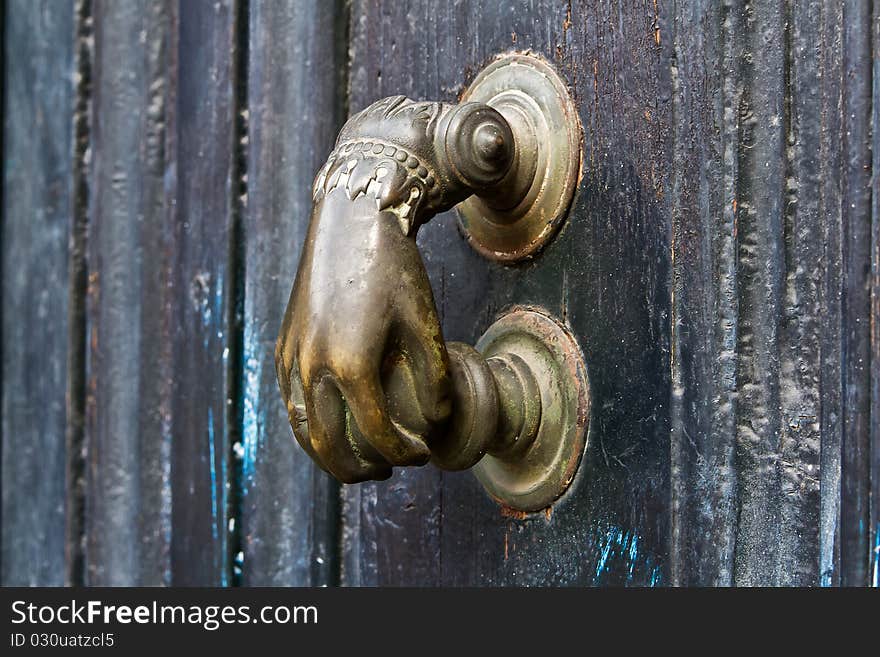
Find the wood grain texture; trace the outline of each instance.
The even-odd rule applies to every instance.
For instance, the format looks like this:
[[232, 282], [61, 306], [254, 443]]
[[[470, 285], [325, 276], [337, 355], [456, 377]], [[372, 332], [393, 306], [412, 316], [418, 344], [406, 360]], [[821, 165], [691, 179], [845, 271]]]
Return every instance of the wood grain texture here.
[[673, 61], [675, 68], [676, 162], [673, 198], [674, 226], [674, 490], [673, 505], [676, 582], [683, 584], [814, 584], [839, 582], [839, 526], [842, 441], [842, 331], [856, 319], [841, 316], [842, 290], [855, 284], [842, 268], [842, 218], [850, 204], [841, 166], [844, 123], [841, 105], [849, 104], [842, 78], [842, 29], [847, 19], [835, 3], [762, 3], [695, 4], [673, 16]]
[[[785, 198], [784, 117], [785, 38], [781, 38], [784, 22], [781, 2], [733, 7], [733, 30], [739, 29], [741, 51], [733, 63], [741, 86], [739, 95], [733, 98], [737, 134], [735, 171], [733, 183], [737, 227], [736, 238], [737, 323], [736, 352], [737, 403], [735, 407], [735, 426], [738, 509], [737, 539], [734, 557], [734, 581], [747, 584], [773, 581], [779, 561], [781, 511], [782, 495], [780, 330], [784, 276], [783, 245], [783, 210]], [[763, 50], [761, 57], [746, 55]]]
[[311, 209], [311, 183], [330, 150], [345, 115], [343, 89], [346, 68], [345, 3], [310, 0], [303, 2], [249, 4], [247, 195], [244, 232], [243, 430], [240, 448], [242, 537], [242, 582], [246, 585], [330, 585], [338, 579], [338, 485], [314, 466], [294, 440], [276, 382], [273, 357], [275, 341], [293, 281]]
[[[830, 136], [821, 130], [828, 116], [826, 105], [837, 87], [833, 76], [820, 75], [821, 65], [815, 43], [827, 39], [822, 26], [823, 9], [819, 2], [791, 4], [783, 20], [789, 33], [784, 41], [783, 116], [787, 122], [784, 135], [783, 226], [782, 258], [784, 275], [780, 329], [780, 409], [782, 414], [780, 436], [781, 472], [779, 550], [775, 574], [769, 581], [789, 585], [815, 585], [821, 583], [821, 497], [822, 407], [837, 399], [827, 366], [823, 368], [823, 304], [828, 304], [822, 290], [826, 249], [821, 239], [828, 221], [827, 197], [821, 189], [826, 175], [820, 153], [832, 146]], [[826, 29], [834, 30], [832, 21]]]
[[73, 167], [74, 51], [75, 16], [72, 4], [24, 1], [10, 1], [5, 8], [4, 56], [5, 100], [3, 111], [2, 342], [2, 582], [6, 586], [64, 585], [66, 579], [66, 436], [67, 419], [69, 275], [68, 243], [73, 230]]
[[127, 584], [224, 585], [230, 579], [229, 498], [231, 445], [235, 415], [233, 371], [229, 356], [234, 337], [237, 272], [230, 271], [238, 199], [236, 59], [238, 44], [236, 3], [191, 3], [170, 1], [143, 5], [94, 3], [93, 159], [90, 181], [87, 446], [89, 467], [86, 507], [86, 555], [89, 584]]
[[232, 567], [229, 540], [229, 497], [231, 441], [235, 422], [231, 354], [238, 272], [230, 269], [238, 205], [237, 132], [236, 58], [238, 54], [237, 9], [233, 0], [217, 2], [180, 2], [170, 61], [177, 63], [173, 73], [173, 111], [169, 112], [169, 165], [165, 178], [173, 220], [171, 327], [173, 374], [171, 413], [172, 542], [171, 547], [172, 585], [228, 585]]
[[841, 228], [841, 303], [842, 425], [840, 493], [840, 584], [845, 585], [864, 585], [868, 583], [872, 556], [870, 512], [871, 477], [880, 475], [871, 471], [871, 406], [870, 300], [871, 282], [872, 122], [872, 90], [871, 3], [863, 0], [843, 2], [842, 31], [842, 112], [841, 137], [842, 161], [840, 170], [842, 203]]
[[[880, 377], [876, 374], [880, 363], [880, 193], [877, 189], [877, 182], [872, 180], [872, 256], [871, 303], [871, 418], [870, 426], [871, 454], [870, 474], [871, 480], [871, 496], [869, 532], [870, 562], [870, 585], [880, 589]], [[880, 146], [877, 142], [880, 136], [875, 126], [880, 125], [880, 5], [873, 7], [874, 14], [872, 23], [874, 27], [871, 34], [873, 52], [872, 145], [872, 173], [880, 170]]]
[[167, 121], [169, 85], [168, 47], [174, 18], [172, 3], [147, 4], [95, 2], [92, 154], [88, 256], [89, 261], [86, 438], [88, 458], [86, 517], [86, 582], [92, 585], [154, 585], [171, 583], [171, 491], [172, 311], [173, 217], [166, 203]]
[[735, 99], [730, 98], [737, 86], [729, 76], [737, 50], [733, 39], [734, 23], [723, 20], [729, 10], [718, 3], [693, 3], [669, 18], [660, 34], [673, 67], [672, 120], [674, 169], [669, 191], [670, 211], [673, 219], [672, 250], [672, 415], [672, 453], [673, 483], [671, 504], [672, 524], [673, 581], [681, 585], [693, 583], [729, 585], [733, 582], [733, 557], [737, 513], [735, 455], [736, 344], [738, 299], [736, 288], [736, 208], [733, 204], [737, 139]]

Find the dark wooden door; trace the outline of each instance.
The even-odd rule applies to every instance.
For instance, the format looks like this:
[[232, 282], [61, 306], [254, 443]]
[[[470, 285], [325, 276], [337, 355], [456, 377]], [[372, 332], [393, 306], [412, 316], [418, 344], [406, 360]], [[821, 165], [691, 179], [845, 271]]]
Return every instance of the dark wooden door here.
[[[627, 1], [366, 1], [157, 0], [153, 2], [7, 0], [4, 6], [2, 301], [2, 584], [411, 585], [876, 585], [880, 566], [880, 376], [880, 203], [876, 180], [878, 17], [870, 2]], [[448, 340], [475, 341], [504, 307], [522, 302], [544, 306], [568, 323], [585, 353], [593, 396], [589, 444], [575, 484], [550, 510], [530, 516], [501, 512], [469, 473], [444, 473], [430, 467], [400, 471], [389, 481], [341, 487], [317, 470], [293, 441], [275, 381], [272, 352], [308, 221], [311, 181], [346, 117], [387, 94], [453, 101], [493, 55], [513, 50], [538, 52], [554, 64], [572, 88], [583, 127], [584, 172], [569, 219], [559, 236], [532, 262], [512, 267], [486, 261], [466, 245], [451, 213], [435, 218], [418, 236]]]

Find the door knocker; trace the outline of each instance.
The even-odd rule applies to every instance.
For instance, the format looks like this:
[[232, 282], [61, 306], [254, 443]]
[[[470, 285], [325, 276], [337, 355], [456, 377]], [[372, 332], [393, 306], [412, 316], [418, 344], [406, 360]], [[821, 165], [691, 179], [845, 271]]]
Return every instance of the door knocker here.
[[580, 126], [567, 87], [547, 62], [527, 53], [501, 56], [479, 74], [458, 105], [412, 101], [401, 95], [382, 99], [351, 118], [341, 130], [334, 149], [314, 181], [312, 218], [276, 349], [277, 375], [297, 442], [322, 468], [345, 483], [390, 477], [393, 467], [433, 464], [450, 471], [471, 468], [489, 493], [502, 504], [527, 512], [545, 508], [558, 498], [572, 481], [585, 448], [590, 396], [586, 369], [577, 343], [562, 324], [538, 308], [517, 307], [492, 324], [474, 348], [462, 343], [444, 342], [428, 277], [416, 245], [416, 230], [435, 215], [458, 205], [462, 230], [473, 247], [486, 256], [506, 263], [534, 255], [556, 233], [570, 206], [580, 170]]

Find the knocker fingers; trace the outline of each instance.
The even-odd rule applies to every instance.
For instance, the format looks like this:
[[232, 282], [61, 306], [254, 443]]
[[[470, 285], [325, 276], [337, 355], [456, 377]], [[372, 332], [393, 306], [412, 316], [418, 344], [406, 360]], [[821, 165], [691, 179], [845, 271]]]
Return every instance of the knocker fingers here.
[[396, 466], [413, 465], [424, 465], [430, 458], [430, 451], [422, 437], [391, 420], [386, 395], [380, 381], [378, 369], [342, 382], [346, 400], [353, 419], [362, 435], [377, 452], [389, 463]]
[[[448, 359], [445, 345], [429, 287], [416, 287], [411, 293], [398, 300], [399, 308], [398, 332], [400, 343], [412, 366], [415, 397], [422, 415], [429, 424], [436, 425], [445, 422], [451, 413], [451, 384], [449, 376]], [[428, 290], [427, 295], [419, 290]]]
[[356, 448], [347, 426], [346, 405], [338, 386], [329, 372], [323, 372], [313, 379], [304, 388], [305, 405], [308, 418], [308, 440], [321, 465], [343, 483], [355, 483], [371, 479], [383, 479], [390, 476], [391, 470], [387, 463], [365, 460]]

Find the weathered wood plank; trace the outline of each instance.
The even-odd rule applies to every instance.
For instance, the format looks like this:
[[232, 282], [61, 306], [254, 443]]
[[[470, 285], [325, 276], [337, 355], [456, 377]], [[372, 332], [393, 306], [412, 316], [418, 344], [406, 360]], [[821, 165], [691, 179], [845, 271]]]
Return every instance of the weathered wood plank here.
[[[734, 3], [721, 7], [690, 7], [674, 18], [674, 47], [677, 167], [673, 186], [675, 251], [673, 394], [675, 551], [679, 583], [816, 583], [818, 566], [819, 364], [819, 245], [818, 182], [814, 165], [817, 145], [808, 141], [819, 114], [819, 94], [800, 93], [818, 85], [810, 65], [792, 64], [793, 48], [802, 49], [815, 20], [806, 6], [791, 35], [789, 9], [784, 3], [761, 4]], [[714, 214], [724, 221], [706, 223]], [[724, 126], [719, 136], [713, 126]]]
[[[674, 220], [674, 298], [673, 545], [677, 583], [802, 584], [866, 583], [867, 546], [866, 525], [869, 480], [867, 378], [869, 234], [864, 218], [870, 173], [865, 101], [868, 58], [865, 46], [870, 24], [863, 7], [820, 2], [756, 4], [738, 3], [675, 8], [676, 166]], [[732, 412], [736, 418], [736, 451], [731, 451], [729, 422], [720, 423]], [[735, 259], [727, 247], [736, 242]]]
[[230, 348], [235, 336], [233, 331], [237, 274], [230, 266], [238, 207], [236, 58], [238, 54], [237, 3], [232, 0], [213, 2], [179, 2], [175, 40], [171, 42], [168, 61], [175, 64], [173, 110], [168, 113], [169, 172], [165, 177], [173, 229], [171, 304], [174, 375], [171, 406], [171, 489], [172, 493], [171, 580], [174, 585], [227, 585], [231, 572], [228, 505], [232, 425], [235, 420]]
[[821, 583], [821, 496], [822, 406], [833, 404], [840, 396], [822, 363], [825, 302], [822, 283], [829, 262], [823, 257], [825, 246], [820, 238], [833, 215], [822, 207], [829, 199], [822, 189], [829, 162], [822, 159], [820, 153], [833, 145], [830, 132], [822, 130], [824, 115], [823, 104], [836, 94], [839, 83], [834, 76], [824, 75], [819, 51], [814, 44], [827, 38], [823, 26], [823, 14], [831, 13], [820, 1], [789, 4], [789, 15], [783, 18], [788, 30], [782, 94], [787, 146], [785, 179], [783, 264], [785, 277], [780, 327], [781, 428], [780, 453], [782, 468], [781, 512], [779, 532], [780, 551], [774, 582], [787, 585], [816, 585]]
[[[781, 425], [779, 324], [782, 306], [783, 263], [783, 203], [785, 196], [784, 117], [783, 113], [785, 60], [782, 3], [734, 6], [729, 15], [737, 15], [733, 30], [739, 29], [739, 51], [733, 63], [741, 90], [733, 99], [737, 131], [734, 191], [736, 231], [737, 322], [736, 353], [737, 402], [735, 408], [735, 423], [738, 512], [737, 538], [734, 559], [734, 581], [750, 585], [774, 580], [779, 562], [781, 494]], [[754, 56], [760, 49], [762, 56]]]
[[4, 57], [5, 100], [3, 113], [2, 336], [2, 585], [63, 585], [66, 580], [66, 450], [69, 305], [68, 243], [73, 229], [73, 144], [75, 11], [72, 3], [39, 2], [12, 0], [5, 6]]
[[[866, 354], [853, 356], [848, 341], [867, 349], [867, 227], [864, 223], [868, 171], [864, 100], [867, 59], [864, 52], [847, 55], [845, 32], [862, 47], [870, 26], [865, 16], [832, 2], [695, 4], [673, 7], [673, 47], [676, 169], [673, 184], [673, 527], [676, 584], [832, 584], [848, 582], [845, 552], [856, 562], [860, 547], [843, 546], [844, 526], [865, 515], [868, 395], [865, 377]], [[854, 470], [850, 484], [842, 484], [847, 461]], [[861, 72], [848, 74], [846, 59]], [[847, 311], [847, 296], [860, 300]], [[865, 583], [864, 572], [849, 581]]]
[[231, 1], [212, 3], [181, 3], [172, 0], [141, 6], [95, 3], [95, 37], [92, 194], [89, 240], [88, 458], [89, 470], [86, 515], [88, 582], [95, 584], [144, 584], [223, 585], [231, 574], [228, 503], [232, 425], [236, 418], [229, 350], [234, 340], [236, 274], [230, 270], [238, 199], [236, 57], [238, 45], [236, 4]]
[[361, 1], [353, 7], [351, 110], [392, 92], [453, 101], [464, 84], [494, 54], [512, 49], [531, 49], [547, 56], [571, 83], [585, 130], [585, 177], [567, 227], [539, 259], [516, 268], [491, 264], [472, 253], [457, 233], [453, 216], [438, 217], [420, 234], [420, 243], [432, 280], [447, 340], [475, 341], [497, 313], [512, 303], [535, 303], [566, 319], [581, 343], [590, 373], [594, 412], [589, 447], [577, 481], [551, 513], [521, 519], [505, 516], [468, 474], [442, 474], [430, 468], [397, 474], [387, 482], [346, 489], [346, 522], [360, 521], [360, 531], [345, 534], [345, 583], [404, 584], [655, 584], [668, 579], [669, 415], [669, 223], [662, 192], [668, 156], [664, 149], [668, 71], [662, 70], [652, 5], [567, 6], [563, 3], [463, 3], [439, 6], [430, 2], [388, 5]]
[[872, 47], [871, 43], [872, 25], [871, 3], [864, 0], [849, 0], [843, 3], [842, 30], [842, 67], [840, 71], [842, 92], [840, 141], [842, 150], [840, 175], [842, 184], [841, 263], [841, 299], [842, 331], [840, 349], [842, 368], [842, 427], [840, 493], [840, 585], [866, 586], [872, 560], [870, 503], [871, 499], [871, 285], [872, 227], [870, 219], [872, 206]]
[[[872, 271], [871, 294], [871, 414], [870, 430], [871, 434], [871, 456], [870, 473], [871, 479], [870, 558], [870, 585], [880, 589], [880, 376], [876, 375], [880, 362], [880, 195], [876, 176], [872, 182]], [[872, 147], [872, 173], [880, 172], [880, 133], [875, 126], [880, 126], [880, 5], [874, 5], [873, 28], [871, 35], [873, 50]]]
[[173, 222], [166, 200], [165, 178], [169, 161], [166, 149], [169, 82], [168, 45], [174, 20], [172, 3], [135, 4], [98, 1], [94, 5], [94, 54], [92, 156], [88, 257], [89, 261], [86, 438], [88, 461], [86, 516], [86, 582], [93, 585], [151, 585], [171, 583], [171, 412], [173, 369], [172, 287], [171, 282]]
[[[842, 183], [839, 175], [842, 159], [839, 135], [843, 125], [843, 118], [840, 112], [843, 80], [837, 75], [823, 76], [824, 93], [821, 102], [822, 125], [825, 131], [820, 148], [820, 157], [830, 173], [825, 176], [821, 188], [822, 200], [819, 212], [826, 218], [822, 233], [824, 269], [821, 284], [822, 312], [821, 380], [822, 392], [820, 463], [820, 547], [819, 564], [820, 584], [827, 586], [840, 584], [840, 485], [843, 425], [842, 420], [842, 368], [840, 344], [842, 339], [841, 302], [841, 220], [843, 209]], [[841, 5], [823, 10], [821, 20], [821, 54], [819, 63], [823, 70], [840, 72], [842, 66], [841, 37], [843, 14]]]
[[676, 584], [731, 585], [736, 516], [734, 459], [737, 315], [734, 190], [737, 134], [736, 83], [731, 74], [734, 67], [736, 22], [723, 20], [728, 11], [716, 2], [677, 6], [660, 35], [673, 68], [672, 113], [672, 146], [675, 166], [669, 188], [672, 222], [672, 390], [671, 403], [672, 425], [672, 581]]
[[330, 151], [345, 115], [344, 80], [346, 69], [346, 3], [311, 0], [303, 2], [251, 3], [249, 12], [247, 198], [244, 263], [245, 271], [243, 359], [243, 431], [241, 447], [242, 582], [247, 585], [330, 585], [338, 579], [338, 486], [316, 467], [294, 442], [277, 386], [273, 364], [274, 345], [294, 277], [310, 213], [312, 179]]
[[[673, 497], [675, 580], [681, 584], [816, 584], [820, 582], [821, 540], [820, 455], [833, 441], [839, 383], [835, 383], [833, 325], [822, 325], [829, 303], [822, 282], [835, 274], [834, 260], [819, 237], [834, 229], [834, 208], [840, 196], [824, 182], [836, 178], [833, 157], [818, 156], [837, 147], [836, 132], [821, 130], [828, 120], [827, 105], [837, 97], [839, 81], [815, 44], [832, 41], [839, 24], [832, 11], [817, 3], [707, 4], [675, 9], [673, 38], [676, 170], [673, 186], [674, 220]], [[834, 458], [825, 458], [829, 478], [835, 470]]]

